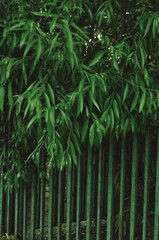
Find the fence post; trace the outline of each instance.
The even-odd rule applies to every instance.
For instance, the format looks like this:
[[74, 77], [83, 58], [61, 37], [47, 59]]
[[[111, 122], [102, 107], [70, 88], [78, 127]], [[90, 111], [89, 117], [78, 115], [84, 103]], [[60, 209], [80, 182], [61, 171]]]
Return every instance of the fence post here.
[[138, 162], [138, 142], [137, 135], [138, 134], [134, 133], [133, 140], [133, 144], [132, 161], [132, 171], [131, 188], [131, 201], [130, 218], [130, 240], [134, 240], [135, 238], [135, 230], [136, 206], [136, 196], [137, 184], [137, 180]]
[[36, 193], [36, 179], [35, 172], [32, 176], [31, 192], [31, 218], [30, 233], [30, 239], [33, 240], [35, 239], [35, 209]]
[[19, 191], [19, 187], [18, 189], [15, 189], [15, 213], [14, 228], [14, 235], [16, 240], [18, 239], [18, 229], [19, 231], [18, 226], [18, 213], [19, 213], [18, 209], [19, 197], [19, 193], [18, 195]]
[[112, 240], [113, 230], [113, 223], [112, 225], [113, 217], [113, 193], [114, 189], [113, 185], [114, 185], [113, 181], [114, 169], [114, 145], [113, 138], [114, 137], [110, 136], [109, 141], [109, 159], [108, 176], [108, 192], [107, 209], [107, 240]]
[[158, 240], [159, 238], [159, 126], [158, 128], [157, 144], [157, 156], [156, 171], [156, 184], [155, 199], [155, 210], [154, 225], [154, 240]]
[[66, 240], [70, 240], [71, 238], [71, 170], [67, 170], [67, 202], [66, 217]]
[[125, 142], [125, 138], [123, 137], [122, 136], [121, 152], [121, 168], [120, 172], [121, 170], [120, 183], [120, 202], [119, 219], [119, 240], [122, 240], [123, 238], [123, 230], [124, 214], [124, 201], [125, 185], [125, 157], [126, 153], [125, 148], [126, 150]]
[[27, 225], [26, 218], [26, 207], [27, 197], [27, 193], [26, 189], [27, 187], [25, 182], [24, 184], [23, 199], [23, 231], [22, 229], [23, 233], [23, 240], [26, 240], [26, 223]]
[[48, 219], [48, 240], [52, 240], [53, 238], [53, 166], [51, 166], [49, 177], [49, 204]]
[[87, 169], [87, 192], [86, 207], [87, 205], [86, 214], [86, 220], [87, 218], [86, 225], [86, 240], [90, 240], [91, 238], [91, 188], [92, 172], [92, 154], [91, 149], [89, 144], [88, 150], [88, 154]]
[[11, 202], [11, 196], [10, 189], [10, 185], [8, 182], [7, 186], [6, 201], [6, 219], [5, 226], [7, 235], [10, 235], [10, 228], [11, 214], [10, 208]]
[[62, 193], [61, 192], [62, 178], [62, 174], [61, 170], [59, 170], [58, 175], [58, 204], [57, 208], [58, 206], [57, 221], [57, 226], [58, 224], [57, 228], [58, 226], [57, 231], [57, 240], [60, 240], [61, 238], [61, 199], [62, 201], [61, 196]]
[[102, 169], [102, 150], [100, 145], [99, 149], [99, 153], [98, 168], [98, 191], [97, 206], [97, 232], [96, 239], [99, 240], [101, 239], [101, 187], [102, 175], [101, 177]]
[[0, 171], [0, 235], [2, 235], [3, 231], [3, 200], [4, 202], [3, 197], [3, 166], [1, 166]]
[[80, 238], [80, 222], [81, 206], [81, 158], [79, 154], [78, 155], [77, 171], [77, 207], [76, 222], [76, 240], [79, 240]]
[[[40, 180], [40, 239], [43, 240], [44, 228], [44, 217], [45, 201], [45, 178], [43, 175]], [[47, 158], [46, 150], [44, 146], [43, 146], [40, 152], [40, 163], [46, 172], [45, 160], [46, 161], [45, 157]]]
[[150, 133], [149, 128], [146, 134], [145, 151], [145, 160], [144, 165], [145, 163], [144, 170], [144, 191], [143, 208], [143, 227], [142, 240], [146, 240], [147, 236], [146, 237], [147, 223], [147, 216], [148, 200], [148, 196], [149, 192], [148, 188], [149, 174], [149, 169], [150, 155], [149, 157], [150, 149]]

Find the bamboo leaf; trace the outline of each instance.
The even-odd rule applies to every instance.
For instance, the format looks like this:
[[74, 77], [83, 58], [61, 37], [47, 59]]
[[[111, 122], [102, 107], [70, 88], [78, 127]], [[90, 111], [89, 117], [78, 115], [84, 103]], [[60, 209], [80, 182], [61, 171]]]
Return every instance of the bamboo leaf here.
[[116, 100], [114, 100], [113, 103], [113, 109], [115, 114], [118, 119], [119, 119], [119, 110], [118, 105]]
[[22, 70], [25, 83], [25, 87], [27, 84], [27, 75], [25, 65], [24, 61], [22, 65]]
[[131, 107], [130, 112], [134, 110], [133, 109], [136, 107], [139, 97], [139, 90], [137, 89], [134, 97], [133, 100]]
[[119, 72], [119, 66], [117, 61], [114, 56], [113, 60], [113, 64], [116, 70]]
[[91, 86], [92, 94], [96, 93], [95, 92], [95, 79], [96, 81], [94, 74], [91, 78]]
[[57, 14], [56, 17], [55, 15], [53, 19], [50, 23], [50, 29], [49, 30], [51, 34], [54, 29], [56, 25], [57, 20], [59, 16]]
[[80, 147], [80, 144], [76, 135], [76, 133], [75, 135], [72, 131], [72, 138], [74, 145], [78, 152], [78, 153], [82, 154]]
[[146, 95], [146, 91], [145, 90], [142, 94], [139, 108], [139, 113], [142, 111], [145, 104]]
[[32, 47], [36, 41], [34, 41], [36, 40], [31, 38], [27, 44], [26, 48], [23, 55], [23, 58], [25, 58], [25, 57], [28, 53], [29, 51]]
[[110, 124], [111, 132], [113, 130], [114, 126], [114, 115], [112, 107], [110, 110]]
[[79, 114], [83, 112], [83, 96], [82, 92], [79, 92], [78, 99], [77, 113], [77, 116], [78, 118]]
[[89, 67], [91, 67], [99, 62], [102, 57], [104, 56], [105, 52], [105, 50], [102, 50], [104, 51], [100, 51], [99, 54], [98, 52], [92, 61], [89, 65]]
[[153, 19], [149, 17], [149, 19], [148, 19], [145, 31], [144, 36], [145, 37], [149, 31], [151, 26], [152, 22]]
[[89, 118], [86, 118], [83, 126], [81, 131], [81, 135], [82, 137], [81, 142], [84, 142], [85, 139], [87, 134], [89, 122]]
[[90, 146], [92, 147], [94, 140], [95, 124], [93, 123], [90, 128], [89, 135]]
[[69, 50], [72, 54], [73, 50], [73, 43], [72, 34], [69, 28], [68, 23], [69, 22], [64, 21], [65, 25], [64, 27], [65, 27], [66, 38], [68, 45]]
[[70, 141], [70, 151], [73, 161], [75, 164], [76, 166], [77, 164], [77, 158], [75, 149], [73, 144], [71, 140]]
[[37, 56], [37, 62], [39, 60], [42, 50], [42, 45], [41, 38], [42, 37], [38, 36], [37, 47], [37, 54], [36, 58]]
[[35, 115], [29, 122], [27, 126], [27, 131], [35, 121], [37, 118]]
[[0, 108], [3, 113], [4, 101], [4, 88], [2, 85], [0, 88]]
[[13, 96], [11, 83], [9, 83], [8, 86], [8, 99], [10, 107], [13, 108]]
[[55, 98], [53, 90], [50, 84], [48, 82], [47, 86], [48, 84], [48, 89], [50, 98], [53, 105], [54, 107], [55, 103]]
[[48, 96], [44, 91], [44, 97], [47, 108], [51, 108], [51, 106], [50, 101]]
[[124, 91], [123, 98], [123, 103], [125, 101], [128, 95], [129, 89], [129, 84], [127, 83]]

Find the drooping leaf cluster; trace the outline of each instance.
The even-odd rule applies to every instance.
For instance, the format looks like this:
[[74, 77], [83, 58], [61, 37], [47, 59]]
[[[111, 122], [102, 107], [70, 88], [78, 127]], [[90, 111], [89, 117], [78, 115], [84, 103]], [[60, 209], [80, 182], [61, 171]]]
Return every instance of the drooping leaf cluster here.
[[99, 1], [71, 0], [63, 1], [59, 0], [51, 1], [40, 0], [36, 1], [9, 1], [1, 0], [0, 5], [0, 122], [1, 162], [8, 161], [15, 172], [24, 172], [33, 161], [37, 166], [37, 161], [34, 155], [44, 144], [51, 159], [50, 164], [56, 164], [61, 169], [65, 164], [70, 166], [72, 160], [77, 163], [77, 152], [81, 153], [81, 144], [88, 138], [91, 146], [100, 144], [105, 134], [113, 134], [117, 136], [136, 131], [144, 131], [148, 123], [158, 125], [159, 93], [159, 82], [158, 78], [159, 66], [158, 52], [159, 48], [159, 6], [158, 1], [127, 1], [115, 0]]

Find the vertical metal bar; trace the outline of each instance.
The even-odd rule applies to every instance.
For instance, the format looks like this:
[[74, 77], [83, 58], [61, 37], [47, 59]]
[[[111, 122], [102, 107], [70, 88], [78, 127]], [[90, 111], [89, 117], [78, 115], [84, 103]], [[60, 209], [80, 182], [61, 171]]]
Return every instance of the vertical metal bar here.
[[30, 239], [33, 240], [35, 239], [35, 199], [36, 195], [35, 197], [36, 191], [36, 179], [35, 172], [32, 176], [31, 192], [31, 218], [30, 233]]
[[121, 170], [120, 183], [120, 202], [119, 219], [119, 240], [122, 240], [123, 238], [123, 230], [124, 214], [124, 201], [125, 185], [125, 156], [126, 150], [125, 152], [126, 146], [125, 139], [126, 138], [122, 137], [121, 150], [121, 167], [120, 172]]
[[3, 197], [3, 166], [1, 166], [0, 173], [0, 235], [2, 235], [3, 231], [3, 200], [4, 202]]
[[36, 185], [37, 185], [36, 200], [36, 207], [35, 205], [36, 209], [36, 215], [35, 218], [36, 216], [35, 221], [35, 227], [38, 228], [40, 227], [40, 178], [38, 177]]
[[51, 167], [49, 177], [49, 205], [48, 220], [48, 240], [52, 240], [53, 238], [53, 167]]
[[14, 233], [15, 239], [18, 239], [18, 199], [19, 201], [18, 197], [19, 198], [18, 194], [19, 196], [18, 192], [19, 194], [18, 190], [20, 189], [16, 189], [15, 192], [15, 213], [14, 228]]
[[90, 240], [91, 238], [91, 188], [92, 172], [92, 155], [90, 145], [88, 148], [88, 153], [87, 170], [87, 195], [86, 204], [87, 208], [86, 217], [87, 221], [86, 226], [86, 240]]
[[76, 240], [79, 240], [80, 238], [80, 221], [81, 217], [80, 219], [81, 215], [81, 158], [78, 154], [77, 172], [77, 205], [76, 220]]
[[[45, 179], [42, 175], [42, 177], [40, 181], [40, 239], [43, 240], [44, 230], [44, 217], [45, 201]], [[40, 162], [43, 168], [46, 170], [45, 165], [46, 150], [43, 146], [40, 152]]]
[[6, 231], [7, 235], [10, 235], [10, 207], [11, 201], [10, 184], [8, 184], [7, 187], [7, 192], [6, 199], [7, 197], [6, 202]]
[[19, 205], [18, 203], [19, 207], [19, 234], [22, 235], [23, 233], [23, 191], [24, 185], [23, 185], [24, 183], [21, 178], [20, 183], [20, 185], [19, 192], [20, 190], [19, 195]]
[[113, 138], [114, 137], [110, 136], [109, 141], [109, 161], [108, 178], [108, 189], [107, 206], [107, 240], [112, 240], [113, 230], [113, 223], [112, 225], [113, 217], [113, 192], [114, 190], [113, 185], [114, 166], [114, 147]]
[[72, 203], [71, 201], [71, 210], [72, 208], [71, 215], [71, 222], [75, 221], [74, 220], [74, 215], [75, 211], [74, 213], [75, 205], [75, 164], [73, 164], [72, 167], [72, 174], [71, 189], [71, 197], [72, 195], [71, 199]]
[[150, 131], [148, 127], [148, 130], [146, 134], [145, 149], [145, 159], [144, 166], [145, 164], [144, 169], [144, 191], [143, 208], [143, 225], [142, 240], [146, 240], [147, 238], [146, 234], [147, 226], [147, 218], [148, 200], [149, 189], [148, 188], [149, 172], [150, 154], [149, 156], [150, 150]]
[[62, 178], [62, 174], [60, 170], [59, 174], [58, 183], [58, 204], [57, 208], [58, 206], [57, 212], [58, 210], [57, 216], [58, 220], [57, 221], [57, 240], [61, 240], [61, 190]]
[[101, 147], [100, 145], [99, 152], [98, 168], [98, 192], [97, 207], [97, 231], [96, 240], [100, 240], [101, 238], [101, 185], [102, 175], [101, 177], [102, 171], [102, 167], [101, 169], [102, 163], [102, 152]]
[[23, 240], [26, 240], [26, 224], [27, 226], [26, 217], [26, 203], [27, 199], [26, 188], [26, 183], [24, 183], [23, 199]]
[[69, 171], [68, 169], [67, 174], [67, 207], [66, 212], [67, 210], [66, 217], [66, 240], [70, 240], [71, 238], [71, 170]]
[[136, 199], [137, 181], [138, 163], [138, 154], [137, 139], [137, 135], [138, 134], [134, 133], [133, 138], [133, 144], [132, 161], [132, 171], [131, 188], [131, 201], [130, 218], [130, 240], [134, 240], [135, 238], [135, 227], [136, 209]]
[[154, 225], [154, 240], [158, 240], [159, 238], [159, 126], [158, 128], [157, 144], [157, 156], [156, 171], [156, 184], [155, 199], [155, 210]]
[[44, 216], [45, 200], [45, 180], [43, 177], [40, 182], [41, 183], [40, 186], [40, 239], [43, 240], [44, 228]]

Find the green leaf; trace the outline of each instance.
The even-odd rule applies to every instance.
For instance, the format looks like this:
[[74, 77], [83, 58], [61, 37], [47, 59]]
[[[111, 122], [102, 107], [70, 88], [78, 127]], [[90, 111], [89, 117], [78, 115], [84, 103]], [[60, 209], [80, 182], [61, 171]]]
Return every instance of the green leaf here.
[[113, 64], [116, 70], [119, 72], [119, 66], [117, 61], [114, 56], [113, 60]]
[[145, 37], [149, 31], [151, 26], [152, 22], [153, 19], [149, 17], [149, 19], [148, 19], [145, 31], [144, 36]]
[[80, 144], [76, 135], [76, 133], [75, 135], [72, 131], [72, 139], [74, 143], [74, 145], [77, 150], [79, 154], [82, 154], [80, 147]]
[[36, 55], [37, 59], [38, 60], [39, 60], [42, 50], [42, 45], [41, 38], [42, 37], [38, 36], [37, 47], [37, 57]]
[[35, 121], [37, 118], [35, 115], [29, 122], [27, 126], [27, 131]]
[[91, 82], [91, 86], [92, 94], [96, 93], [95, 92], [95, 80], [96, 80], [94, 75], [93, 75], [90, 80]]
[[142, 47], [140, 47], [141, 59], [141, 63], [143, 69], [144, 67], [146, 58], [145, 60], [145, 58], [144, 51]]
[[4, 88], [2, 85], [0, 88], [0, 108], [3, 113], [4, 101]]
[[145, 104], [146, 95], [146, 91], [145, 90], [142, 94], [139, 108], [139, 113], [142, 111]]
[[44, 97], [47, 108], [51, 108], [51, 106], [50, 101], [48, 96], [44, 91]]
[[159, 91], [157, 91], [157, 106], [159, 109]]
[[29, 51], [32, 47], [36, 41], [36, 40], [31, 38], [28, 42], [25, 50], [23, 56], [24, 59], [25, 57], [28, 53]]
[[22, 34], [20, 44], [20, 49], [24, 44], [25, 42], [27, 37], [29, 34], [29, 32], [27, 31], [23, 33]]
[[91, 67], [100, 61], [100, 60], [104, 55], [106, 52], [105, 50], [98, 52], [92, 61], [89, 65], [89, 67]]
[[114, 116], [113, 109], [110, 109], [110, 124], [111, 132], [113, 130], [114, 126]]
[[127, 83], [124, 91], [123, 98], [123, 103], [126, 99], [129, 91], [129, 84]]
[[55, 103], [55, 99], [53, 90], [50, 84], [48, 82], [47, 86], [48, 84], [48, 89], [50, 98], [53, 105], [54, 107]]
[[94, 97], [92, 93], [91, 94], [91, 98], [93, 103], [100, 113], [100, 111], [101, 111], [99, 106]]
[[10, 75], [10, 73], [13, 63], [13, 61], [11, 60], [8, 65], [7, 67], [6, 74], [6, 78], [8, 79]]
[[32, 12], [30, 13], [36, 16], [43, 17], [47, 17], [47, 18], [55, 15], [45, 12]]
[[50, 122], [53, 128], [53, 132], [54, 131], [55, 123], [55, 111], [54, 107], [52, 107], [49, 112], [49, 114]]
[[22, 66], [22, 70], [25, 83], [25, 87], [27, 84], [27, 73], [26, 72], [25, 63], [23, 63]]
[[119, 110], [118, 105], [116, 100], [114, 100], [113, 103], [113, 109], [115, 114], [118, 119], [119, 119]]
[[90, 128], [89, 135], [90, 146], [92, 147], [94, 140], [95, 124], [93, 123]]
[[53, 19], [50, 23], [50, 27], [49, 30], [51, 34], [54, 29], [56, 25], [57, 20], [59, 16], [60, 15], [55, 15]]
[[59, 37], [60, 33], [57, 33], [57, 34], [53, 39], [51, 42], [51, 45], [49, 49], [49, 56], [51, 52], [54, 47], [55, 47], [55, 43], [57, 43], [57, 38]]
[[87, 134], [89, 122], [89, 118], [85, 119], [85, 121], [81, 131], [81, 135], [82, 137], [81, 142], [84, 142], [85, 139]]
[[152, 31], [153, 35], [153, 39], [157, 38], [156, 37], [156, 20], [154, 18], [153, 23]]
[[65, 26], [64, 25], [66, 36], [66, 38], [68, 45], [69, 50], [72, 54], [73, 50], [73, 43], [72, 34], [69, 28], [68, 24], [69, 23], [64, 20]]
[[8, 86], [8, 99], [10, 107], [13, 108], [13, 96], [11, 83], [9, 83]]
[[79, 92], [78, 99], [77, 113], [77, 118], [79, 115], [79, 114], [83, 112], [83, 93], [81, 92]]
[[75, 149], [73, 144], [71, 140], [70, 142], [70, 151], [73, 161], [75, 164], [76, 166], [77, 164], [77, 158]]
[[134, 97], [133, 100], [131, 107], [130, 112], [134, 110], [133, 109], [136, 107], [139, 97], [139, 90], [137, 89]]

